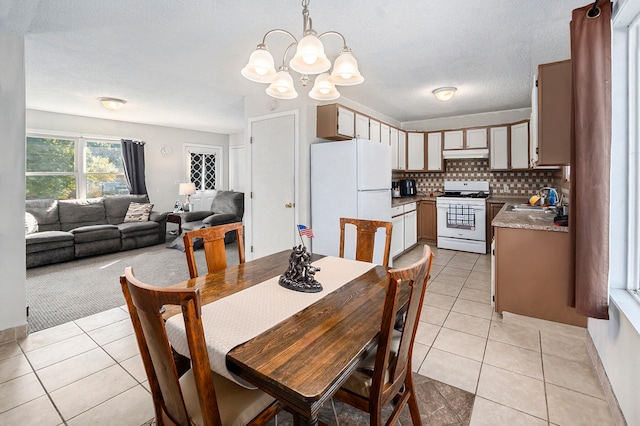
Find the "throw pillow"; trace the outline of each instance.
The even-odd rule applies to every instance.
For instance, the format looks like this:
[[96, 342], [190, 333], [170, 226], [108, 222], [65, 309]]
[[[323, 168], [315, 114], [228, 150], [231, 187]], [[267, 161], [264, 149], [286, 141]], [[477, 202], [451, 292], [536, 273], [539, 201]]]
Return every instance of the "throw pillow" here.
[[38, 232], [38, 224], [37, 220], [31, 213], [25, 212], [25, 235], [32, 234]]
[[124, 218], [124, 222], [141, 222], [148, 221], [150, 212], [155, 204], [147, 204], [141, 203], [131, 202], [129, 206], [126, 214]]

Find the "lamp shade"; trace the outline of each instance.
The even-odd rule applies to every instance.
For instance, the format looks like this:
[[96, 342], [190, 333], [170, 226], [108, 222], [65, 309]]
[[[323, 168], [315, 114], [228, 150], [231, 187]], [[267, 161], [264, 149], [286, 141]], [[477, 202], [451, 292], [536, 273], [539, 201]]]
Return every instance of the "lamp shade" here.
[[298, 95], [294, 87], [293, 80], [291, 76], [288, 71], [284, 70], [280, 70], [277, 74], [276, 80], [270, 84], [266, 91], [268, 95], [278, 99], [295, 99]]
[[290, 61], [289, 66], [295, 71], [302, 74], [320, 74], [330, 69], [331, 63], [326, 56], [324, 52], [324, 47], [320, 39], [313, 34], [308, 34], [301, 39], [298, 43], [295, 55]]
[[262, 83], [272, 83], [276, 78], [276, 71], [274, 65], [274, 60], [272, 56], [265, 47], [259, 47], [250, 55], [249, 61], [245, 67], [241, 70], [241, 74], [246, 78], [252, 81]]
[[335, 86], [330, 80], [328, 73], [322, 73], [316, 77], [313, 88], [309, 93], [309, 95], [312, 99], [321, 100], [332, 100], [337, 99], [340, 95]]
[[357, 61], [350, 51], [342, 51], [335, 61], [330, 79], [334, 84], [347, 86], [360, 84], [365, 80], [359, 71]]
[[196, 193], [195, 183], [180, 183], [179, 188], [179, 195], [192, 195]]
[[442, 88], [435, 89], [433, 92], [434, 96], [440, 101], [444, 102], [447, 101], [452, 98], [455, 93], [457, 89], [454, 87], [440, 87]]

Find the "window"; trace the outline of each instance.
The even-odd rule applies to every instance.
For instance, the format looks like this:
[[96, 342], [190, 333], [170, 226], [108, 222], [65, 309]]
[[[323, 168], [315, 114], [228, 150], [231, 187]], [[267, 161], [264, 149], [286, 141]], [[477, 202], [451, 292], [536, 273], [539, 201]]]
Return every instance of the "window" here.
[[630, 236], [636, 236], [629, 239], [629, 261], [633, 263], [630, 270], [628, 282], [629, 290], [640, 303], [640, 217], [640, 185], [639, 181], [640, 175], [640, 161], [639, 157], [640, 143], [640, 15], [636, 15], [628, 28], [628, 94], [629, 98], [628, 105], [629, 171], [629, 216]]
[[128, 194], [123, 165], [120, 142], [106, 140], [65, 137], [57, 137], [52, 135], [38, 136], [27, 136], [26, 147], [26, 199], [35, 199], [51, 198], [58, 199], [91, 198], [111, 195]]

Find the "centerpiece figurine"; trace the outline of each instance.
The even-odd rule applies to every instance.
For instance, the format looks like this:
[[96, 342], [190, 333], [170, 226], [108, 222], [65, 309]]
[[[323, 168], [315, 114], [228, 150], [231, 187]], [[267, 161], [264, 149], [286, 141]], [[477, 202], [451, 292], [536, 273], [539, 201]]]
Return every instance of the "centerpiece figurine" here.
[[[323, 287], [315, 278], [315, 273], [321, 269], [311, 265], [311, 254], [307, 251], [304, 242], [300, 245], [294, 247], [290, 256], [288, 269], [280, 277], [278, 283], [283, 287], [296, 291], [308, 293], [314, 293], [322, 291]], [[298, 229], [302, 242], [302, 235], [313, 239], [313, 234], [311, 229], [307, 228], [303, 225], [298, 225]]]

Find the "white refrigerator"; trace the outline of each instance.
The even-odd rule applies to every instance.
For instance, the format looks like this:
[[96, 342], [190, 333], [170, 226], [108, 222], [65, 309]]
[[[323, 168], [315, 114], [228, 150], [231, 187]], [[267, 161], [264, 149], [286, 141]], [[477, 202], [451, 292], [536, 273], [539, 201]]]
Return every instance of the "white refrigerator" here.
[[[317, 143], [311, 145], [311, 219], [314, 236], [312, 243], [312, 252], [320, 254], [338, 256], [340, 244], [339, 218], [344, 217], [391, 221], [391, 149], [389, 145], [362, 139], [355, 140]], [[345, 229], [345, 258], [355, 258], [355, 227], [348, 225]], [[374, 263], [382, 264], [384, 243], [385, 239], [384, 230], [379, 230], [376, 235], [374, 255]]]

